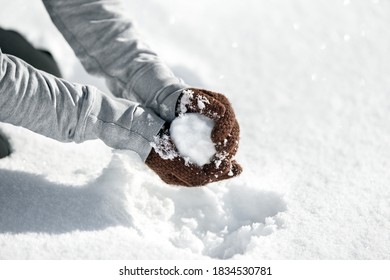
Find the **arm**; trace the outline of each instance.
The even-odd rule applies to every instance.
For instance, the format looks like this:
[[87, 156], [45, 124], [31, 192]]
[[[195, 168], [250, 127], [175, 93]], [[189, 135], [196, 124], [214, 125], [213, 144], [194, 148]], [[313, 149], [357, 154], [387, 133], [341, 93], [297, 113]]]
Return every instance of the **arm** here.
[[24, 127], [38, 133], [63, 142], [82, 142], [88, 140], [100, 138], [109, 146], [120, 149], [129, 149], [138, 153], [144, 161], [151, 150], [150, 143], [160, 130], [164, 122], [152, 112], [143, 108], [139, 104], [122, 99], [114, 99], [107, 96], [93, 87], [75, 84], [57, 78], [45, 72], [37, 70], [23, 61], [15, 57], [3, 54], [0, 49], [0, 121]]
[[[119, 13], [123, 10], [120, 0], [42, 0], [54, 23], [71, 46], [87, 71], [105, 78], [110, 89], [114, 95], [131, 100], [136, 100], [145, 106], [151, 109], [163, 119], [169, 122], [175, 118], [177, 113], [195, 112], [210, 116], [216, 120], [212, 138], [227, 165], [220, 165], [229, 168], [213, 172], [209, 167], [202, 171], [205, 176], [198, 176], [200, 171], [187, 166], [183, 160], [171, 162], [164, 160], [152, 151], [146, 162], [164, 181], [177, 184], [196, 185], [236, 176], [241, 172], [241, 168], [232, 158], [237, 151], [239, 136], [239, 128], [230, 102], [221, 94], [195, 89], [185, 92], [188, 86], [174, 76], [168, 67], [161, 61], [157, 55], [144, 44], [138, 35], [132, 22]], [[182, 177], [179, 173], [184, 170], [187, 176]], [[179, 111], [176, 104], [180, 104]], [[229, 174], [227, 178], [225, 172]]]
[[132, 22], [120, 14], [121, 9], [121, 1], [115, 0], [42, 0], [52, 20], [68, 42], [88, 72], [104, 77], [114, 95], [131, 100], [135, 100], [152, 109], [164, 119], [170, 122], [175, 116], [175, 107], [182, 90], [187, 87], [182, 81], [175, 77], [168, 67], [159, 59], [157, 55], [146, 46], [139, 37]]

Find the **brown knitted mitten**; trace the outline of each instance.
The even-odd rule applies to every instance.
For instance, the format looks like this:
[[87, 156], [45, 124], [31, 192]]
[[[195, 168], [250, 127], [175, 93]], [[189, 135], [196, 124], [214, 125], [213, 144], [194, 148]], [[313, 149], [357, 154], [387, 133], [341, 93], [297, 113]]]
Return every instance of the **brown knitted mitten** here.
[[218, 153], [214, 156], [210, 163], [200, 167], [194, 164], [188, 162], [182, 157], [180, 155], [171, 139], [168, 129], [164, 129], [155, 139], [153, 144], [153, 148], [146, 161], [147, 165], [158, 174], [163, 181], [169, 184], [188, 186], [201, 186], [209, 183], [231, 178], [240, 174], [242, 170], [240, 166], [228, 156]]
[[198, 113], [207, 116], [215, 121], [215, 125], [211, 137], [215, 145], [217, 153], [213, 158], [210, 163], [200, 167], [185, 161], [179, 154], [174, 144], [171, 140], [168, 129], [166, 129], [157, 137], [153, 148], [145, 163], [158, 174], [166, 183], [171, 184], [189, 186], [199, 186], [237, 176], [242, 172], [241, 166], [234, 160], [232, 160], [238, 149], [240, 129], [232, 107], [229, 101], [224, 95], [206, 90], [192, 88], [184, 90], [177, 103], [176, 114], [181, 115], [187, 113]]

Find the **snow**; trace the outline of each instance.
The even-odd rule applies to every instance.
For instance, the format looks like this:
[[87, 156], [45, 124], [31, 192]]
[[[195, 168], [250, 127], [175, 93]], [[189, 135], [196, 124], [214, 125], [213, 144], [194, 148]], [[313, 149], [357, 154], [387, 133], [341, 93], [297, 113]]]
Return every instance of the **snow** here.
[[[183, 114], [187, 112], [187, 107], [190, 106], [191, 102], [191, 101], [193, 98], [193, 91], [189, 89], [185, 90], [184, 90], [182, 95], [180, 99], [180, 104], [179, 109], [180, 107], [180, 113]], [[201, 109], [200, 107], [199, 109]]]
[[[11, 157], [0, 160], [0, 259], [206, 259], [210, 258], [255, 259], [389, 259], [390, 237], [390, 112], [390, 32], [390, 2], [382, 0], [317, 0], [230, 1], [126, 0], [126, 13], [136, 20], [143, 36], [181, 78], [191, 85], [225, 93], [235, 107], [241, 130], [241, 141], [236, 160], [243, 165], [244, 171], [240, 177], [199, 188], [180, 188], [166, 185], [131, 152], [111, 150], [98, 140], [80, 144], [64, 144], [6, 124], [0, 124], [1, 131], [9, 137], [14, 151]], [[66, 79], [95, 85], [106, 91], [104, 82], [85, 73], [64, 40], [50, 22], [40, 1], [1, 0], [0, 25], [22, 31], [36, 46], [50, 49], [59, 62]]]
[[206, 104], [209, 104], [210, 102], [206, 96], [200, 95], [196, 96], [196, 105], [193, 105], [194, 93], [194, 91], [190, 89], [185, 89], [187, 90], [184, 90], [182, 95], [180, 99], [180, 104], [179, 106], [180, 110], [180, 114], [182, 114], [186, 113], [188, 109], [186, 108], [190, 107], [190, 108], [202, 113], [205, 108], [206, 108]]
[[173, 144], [169, 135], [165, 133], [161, 135], [154, 136], [154, 142], [150, 143], [153, 148], [159, 155], [162, 159], [168, 160], [172, 160], [177, 157], [179, 156], [179, 155]]
[[190, 163], [194, 163], [199, 166], [202, 166], [210, 162], [211, 158], [215, 155], [216, 151], [215, 146], [211, 139], [211, 135], [214, 125], [214, 121], [200, 114], [194, 113], [190, 113], [188, 114], [184, 114], [174, 119], [170, 127], [170, 132], [172, 139], [181, 156], [187, 159]]

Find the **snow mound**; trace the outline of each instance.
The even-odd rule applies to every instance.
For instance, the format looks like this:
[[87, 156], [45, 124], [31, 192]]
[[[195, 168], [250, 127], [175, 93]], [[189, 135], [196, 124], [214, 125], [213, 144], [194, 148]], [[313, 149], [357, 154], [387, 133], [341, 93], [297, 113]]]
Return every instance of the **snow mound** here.
[[[168, 240], [174, 247], [200, 255], [223, 259], [230, 258], [238, 254], [243, 254], [253, 237], [270, 235], [283, 226], [282, 212], [286, 211], [287, 206], [281, 195], [274, 192], [260, 190], [243, 182], [233, 180], [225, 185], [217, 184], [212, 184], [207, 187], [199, 188], [192, 188], [174, 187], [155, 182], [146, 181], [139, 184], [134, 184], [134, 179], [141, 177], [129, 169], [128, 172], [123, 172], [127, 177], [125, 181], [130, 182], [126, 191], [128, 210], [132, 216], [134, 224], [142, 234], [158, 233], [160, 240]], [[123, 158], [118, 168], [126, 169], [127, 160]], [[117, 153], [118, 159], [122, 156]], [[143, 169], [138, 172], [145, 172]]]

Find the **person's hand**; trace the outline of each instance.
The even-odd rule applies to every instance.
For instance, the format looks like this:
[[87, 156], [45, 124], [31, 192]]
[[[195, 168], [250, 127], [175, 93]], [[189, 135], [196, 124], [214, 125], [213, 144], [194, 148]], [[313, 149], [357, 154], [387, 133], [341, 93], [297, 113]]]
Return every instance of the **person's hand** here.
[[177, 116], [188, 113], [199, 113], [214, 120], [215, 125], [212, 131], [211, 138], [215, 145], [217, 151], [210, 163], [200, 167], [194, 164], [188, 162], [180, 155], [171, 139], [168, 129], [163, 130], [156, 138], [153, 148], [145, 163], [158, 174], [162, 180], [169, 184], [189, 186], [199, 186], [237, 176], [242, 172], [242, 168], [233, 158], [238, 149], [240, 129], [231, 105], [227, 98], [221, 94], [205, 90], [192, 88], [184, 90], [177, 103], [176, 114]]
[[153, 171], [157, 173], [162, 180], [168, 184], [187, 186], [189, 187], [205, 185], [209, 183], [231, 178], [239, 175], [242, 171], [241, 166], [232, 159], [232, 155], [226, 152], [217, 152], [209, 163], [201, 167], [188, 162], [182, 157], [180, 155], [171, 139], [168, 129], [163, 129], [158, 136], [155, 137], [155, 141], [152, 146], [153, 147], [145, 162]]

